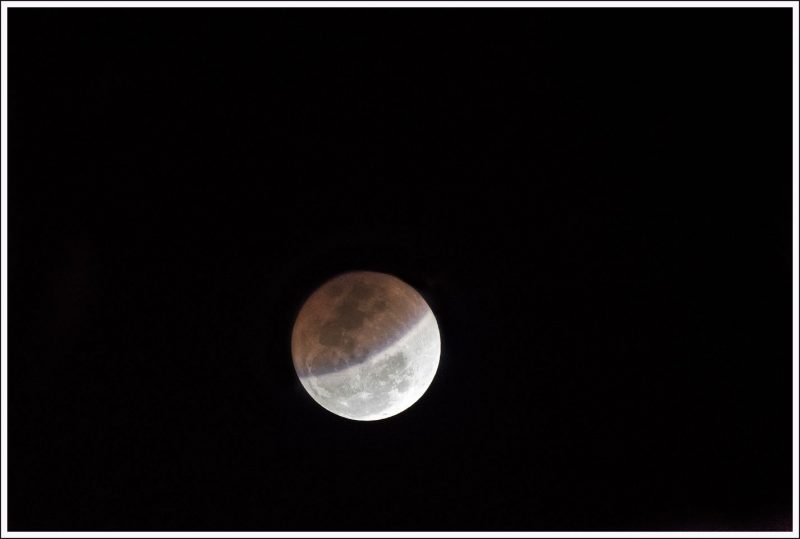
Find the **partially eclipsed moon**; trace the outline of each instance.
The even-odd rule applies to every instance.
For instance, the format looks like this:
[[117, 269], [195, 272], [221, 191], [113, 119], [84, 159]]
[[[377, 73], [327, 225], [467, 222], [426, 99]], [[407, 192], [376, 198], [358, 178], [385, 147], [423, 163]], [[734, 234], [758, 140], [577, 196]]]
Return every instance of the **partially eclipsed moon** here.
[[430, 308], [418, 292], [395, 276], [374, 272], [353, 272], [341, 275], [325, 283], [310, 296], [302, 307], [295, 322], [292, 335], [292, 355], [295, 368], [302, 384], [314, 400], [327, 410], [346, 418], [366, 421], [387, 418], [406, 410], [426, 392], [437, 370], [441, 347], [437, 322]]

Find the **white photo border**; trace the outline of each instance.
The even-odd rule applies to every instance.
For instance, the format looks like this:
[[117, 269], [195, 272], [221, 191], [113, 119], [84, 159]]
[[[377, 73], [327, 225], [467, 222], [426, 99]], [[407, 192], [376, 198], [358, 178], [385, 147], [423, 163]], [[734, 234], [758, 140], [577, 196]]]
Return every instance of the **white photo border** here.
[[[800, 353], [800, 322], [798, 294], [800, 290], [798, 245], [800, 181], [798, 168], [800, 140], [798, 133], [798, 66], [800, 62], [798, 34], [798, 15], [800, 7], [796, 1], [485, 1], [199, 1], [2, 1], [0, 13], [1, 91], [0, 166], [0, 266], [1, 274], [0, 291], [2, 302], [0, 306], [0, 395], [0, 536], [11, 538], [43, 537], [47, 538], [154, 537], [166, 538], [211, 537], [249, 538], [264, 537], [438, 537], [496, 537], [505, 538], [528, 537], [590, 538], [623, 537], [697, 537], [701, 538], [800, 537], [798, 527], [798, 471], [798, 368]], [[616, 7], [635, 8], [747, 8], [758, 7], [791, 8], [793, 12], [793, 220], [793, 473], [793, 506], [792, 531], [770, 532], [464, 532], [269, 532], [14, 532], [8, 530], [8, 357], [7, 332], [8, 309], [8, 85], [8, 9], [17, 7], [40, 8], [54, 7], [65, 8], [148, 8], [159, 7], [182, 8], [233, 8], [248, 7], [271, 8], [340, 8], [344, 7], [367, 8], [509, 8], [612, 8]]]

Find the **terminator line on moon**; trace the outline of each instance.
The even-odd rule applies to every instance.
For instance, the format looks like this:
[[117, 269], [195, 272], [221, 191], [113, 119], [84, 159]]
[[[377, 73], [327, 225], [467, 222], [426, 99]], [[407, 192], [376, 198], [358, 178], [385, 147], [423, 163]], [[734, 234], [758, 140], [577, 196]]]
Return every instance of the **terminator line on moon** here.
[[373, 272], [353, 272], [340, 275], [325, 283], [308, 298], [301, 309], [294, 324], [291, 343], [294, 366], [303, 386], [315, 401], [330, 412], [349, 419], [368, 421], [382, 419], [398, 414], [413, 405], [428, 389], [437, 370], [441, 348], [439, 329], [432, 311], [420, 294], [410, 286], [394, 276]]

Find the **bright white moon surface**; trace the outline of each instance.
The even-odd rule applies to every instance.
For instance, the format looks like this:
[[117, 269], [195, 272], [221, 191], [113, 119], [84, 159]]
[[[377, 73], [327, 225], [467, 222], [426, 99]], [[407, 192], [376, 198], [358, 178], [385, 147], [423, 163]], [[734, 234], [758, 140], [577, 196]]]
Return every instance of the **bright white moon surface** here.
[[302, 385], [313, 399], [324, 408], [337, 415], [354, 420], [369, 421], [387, 418], [403, 412], [416, 402], [428, 389], [437, 371], [441, 349], [439, 329], [430, 307], [415, 289], [394, 276], [373, 272], [351, 272], [335, 277], [313, 292], [301, 308], [294, 325], [292, 335], [292, 355], [295, 368]]

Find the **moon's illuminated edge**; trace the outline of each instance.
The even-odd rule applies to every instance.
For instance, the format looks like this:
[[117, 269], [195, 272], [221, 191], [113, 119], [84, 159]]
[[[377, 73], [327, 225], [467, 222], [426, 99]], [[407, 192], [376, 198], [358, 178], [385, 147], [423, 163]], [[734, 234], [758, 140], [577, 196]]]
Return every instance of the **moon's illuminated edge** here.
[[[359, 364], [347, 368], [341, 371], [312, 376], [300, 377], [301, 383], [313, 399], [325, 409], [339, 416], [360, 421], [373, 421], [387, 418], [401, 413], [418, 401], [430, 386], [438, 368], [441, 350], [441, 343], [438, 325], [432, 311], [428, 311], [415, 326], [395, 343]], [[379, 410], [364, 411], [377, 400], [384, 403]], [[347, 388], [350, 395], [342, 395], [341, 388]], [[398, 358], [405, 358], [405, 362], [398, 362]]]

